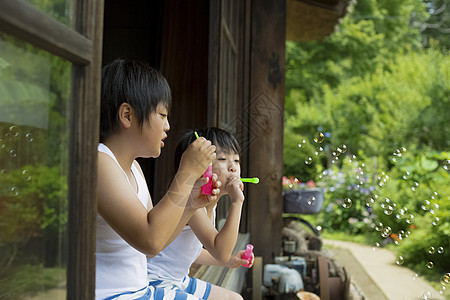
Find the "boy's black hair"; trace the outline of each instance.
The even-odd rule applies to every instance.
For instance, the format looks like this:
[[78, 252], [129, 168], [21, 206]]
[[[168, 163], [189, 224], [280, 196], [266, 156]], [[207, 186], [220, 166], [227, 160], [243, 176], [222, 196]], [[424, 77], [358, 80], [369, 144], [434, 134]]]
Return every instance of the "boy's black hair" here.
[[175, 152], [175, 170], [177, 170], [183, 153], [196, 138], [194, 131], [198, 132], [198, 135], [207, 139], [211, 141], [211, 143], [217, 147], [220, 147], [221, 151], [228, 153], [233, 153], [240, 154], [241, 150], [239, 144], [234, 136], [229, 132], [225, 130], [215, 127], [205, 127], [200, 129], [192, 130], [187, 131], [182, 137], [178, 143]]
[[146, 62], [123, 59], [117, 59], [102, 68], [101, 99], [101, 113], [100, 136], [100, 141], [103, 141], [117, 131], [119, 127], [118, 111], [121, 104], [125, 102], [131, 106], [136, 114], [140, 126], [142, 127], [144, 121], [149, 121], [150, 113], [155, 112], [158, 105], [161, 104], [169, 109], [171, 104], [171, 91], [166, 79]]

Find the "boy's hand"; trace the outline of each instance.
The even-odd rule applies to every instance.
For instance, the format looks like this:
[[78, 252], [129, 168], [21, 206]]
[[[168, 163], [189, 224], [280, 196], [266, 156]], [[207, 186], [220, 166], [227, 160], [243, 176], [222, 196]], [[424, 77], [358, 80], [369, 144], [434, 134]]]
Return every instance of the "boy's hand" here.
[[[241, 257], [245, 251], [243, 250], [241, 250], [231, 255], [230, 259], [226, 265], [224, 266], [231, 268], [235, 268], [239, 267], [248, 263], [248, 260], [244, 259], [241, 258]], [[254, 257], [252, 254], [252, 261], [249, 267], [250, 267], [253, 265]]]
[[233, 176], [233, 177], [229, 178], [229, 179], [225, 186], [225, 190], [226, 190], [232, 202], [243, 202], [245, 198], [243, 192], [244, 186], [242, 182], [239, 178]]
[[208, 182], [208, 178], [201, 178], [196, 181], [192, 190], [188, 201], [188, 205], [196, 209], [204, 207], [210, 204], [218, 201], [217, 195], [220, 193], [220, 189], [221, 183], [218, 179], [217, 175], [213, 172], [212, 179], [212, 194], [208, 195], [202, 194], [201, 187]]
[[212, 145], [210, 141], [202, 137], [201, 137], [192, 142], [191, 144], [182, 155], [179, 167], [179, 172], [188, 172], [193, 173], [196, 179], [201, 176], [206, 170], [208, 166], [211, 162], [215, 160], [216, 156], [216, 146]]

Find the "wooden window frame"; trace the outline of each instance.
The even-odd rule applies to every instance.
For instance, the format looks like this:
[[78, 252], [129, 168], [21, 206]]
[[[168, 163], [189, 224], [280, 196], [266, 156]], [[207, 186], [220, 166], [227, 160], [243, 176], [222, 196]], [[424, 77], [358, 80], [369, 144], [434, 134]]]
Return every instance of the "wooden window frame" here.
[[100, 91], [103, 18], [104, 0], [74, 0], [73, 29], [55, 20], [28, 3], [21, 0], [1, 0], [0, 5], [0, 31], [25, 41], [64, 59], [72, 63], [71, 101], [69, 121], [70, 132], [69, 151], [68, 197], [69, 205], [68, 234], [67, 299], [95, 299], [95, 231], [96, 209], [96, 183], [97, 147], [99, 136]]

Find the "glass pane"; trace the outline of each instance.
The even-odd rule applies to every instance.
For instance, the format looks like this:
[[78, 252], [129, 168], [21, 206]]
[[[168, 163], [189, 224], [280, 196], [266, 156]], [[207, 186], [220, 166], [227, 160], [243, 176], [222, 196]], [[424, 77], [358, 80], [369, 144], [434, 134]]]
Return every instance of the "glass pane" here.
[[38, 9], [48, 14], [53, 18], [66, 25], [73, 28], [73, 0], [54, 0], [50, 1], [46, 0], [25, 0], [34, 6]]
[[68, 143], [69, 133], [68, 116], [71, 76], [71, 64], [10, 36], [0, 33], [0, 299], [65, 299], [65, 289], [67, 253], [67, 189]]

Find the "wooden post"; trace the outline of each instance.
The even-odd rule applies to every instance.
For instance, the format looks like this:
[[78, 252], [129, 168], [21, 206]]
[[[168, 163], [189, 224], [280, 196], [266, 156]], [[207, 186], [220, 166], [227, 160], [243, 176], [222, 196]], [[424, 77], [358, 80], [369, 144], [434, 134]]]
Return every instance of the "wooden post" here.
[[283, 166], [283, 132], [284, 100], [284, 79], [286, 8], [286, 1], [254, 0], [252, 6], [250, 56], [250, 102], [248, 107], [249, 121], [249, 140], [247, 145], [249, 150], [249, 176], [260, 176], [260, 184], [248, 187], [249, 191], [248, 203], [251, 240], [255, 247], [255, 255], [262, 256], [265, 263], [272, 263], [274, 255], [278, 255], [281, 247], [282, 211], [282, 187], [281, 183]]

